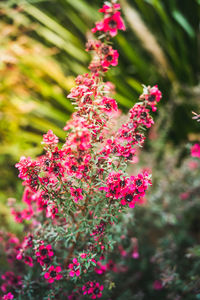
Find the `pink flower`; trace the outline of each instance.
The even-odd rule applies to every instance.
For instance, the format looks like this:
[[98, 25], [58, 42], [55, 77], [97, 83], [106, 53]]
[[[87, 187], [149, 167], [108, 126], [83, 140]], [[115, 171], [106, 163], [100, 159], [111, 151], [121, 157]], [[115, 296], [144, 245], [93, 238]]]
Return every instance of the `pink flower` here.
[[16, 164], [15, 167], [18, 168], [19, 172], [19, 177], [24, 180], [29, 178], [29, 176], [30, 176], [32, 180], [34, 175], [35, 176], [37, 177], [37, 173], [34, 171], [38, 168], [39, 164], [38, 162], [34, 161], [32, 161], [30, 157], [25, 158], [27, 157], [22, 156], [20, 159], [19, 163]]
[[188, 163], [188, 167], [192, 170], [199, 168], [198, 167], [198, 162], [194, 160], [190, 160]]
[[94, 240], [97, 241], [104, 235], [105, 229], [106, 224], [102, 221], [101, 221], [99, 225], [97, 225], [95, 230], [93, 230], [93, 232], [89, 235], [92, 236], [93, 236]]
[[200, 144], [196, 144], [198, 143], [194, 144], [191, 148], [191, 156], [194, 157], [200, 158]]
[[138, 194], [141, 193], [143, 194], [148, 187], [148, 185], [151, 185], [151, 182], [149, 178], [148, 180], [148, 173], [145, 172], [144, 174], [139, 174], [135, 177], [136, 176], [131, 176], [130, 179], [130, 184], [133, 184], [134, 185], [136, 189]]
[[59, 280], [62, 279], [63, 276], [59, 273], [62, 271], [60, 266], [54, 267], [55, 266], [50, 266], [50, 267], [46, 273], [44, 274], [44, 278], [48, 280], [49, 283], [53, 283], [55, 280]]
[[109, 5], [103, 5], [103, 8], [99, 9], [99, 13], [100, 12], [105, 14], [106, 13], [112, 13], [113, 10], [120, 10], [120, 4], [115, 4], [111, 6]]
[[132, 258], [137, 259], [139, 258], [139, 254], [137, 250], [134, 250], [132, 254]]
[[153, 288], [156, 290], [161, 290], [163, 287], [162, 282], [159, 280], [155, 280], [153, 284]]
[[[162, 97], [162, 93], [161, 92], [158, 88], [158, 85], [153, 86], [150, 90], [150, 96], [149, 96], [148, 101], [152, 101], [153, 98], [155, 97], [155, 99], [158, 103], [160, 101]], [[151, 97], [152, 99], [149, 99]]]
[[74, 200], [77, 204], [78, 201], [83, 199], [82, 190], [81, 188], [75, 188], [77, 189], [73, 188], [70, 188], [71, 194], [74, 199]]
[[12, 271], [8, 271], [2, 275], [1, 278], [1, 279], [5, 281], [6, 282], [1, 285], [1, 289], [4, 293], [7, 292], [8, 288], [11, 289], [9, 288], [20, 289], [22, 286], [22, 280], [21, 276], [15, 275]]
[[14, 217], [16, 222], [21, 223], [25, 220], [30, 220], [33, 215], [33, 211], [31, 206], [29, 206], [29, 207], [21, 211], [16, 211], [15, 209], [11, 209], [11, 213]]
[[112, 37], [116, 36], [118, 32], [118, 30], [122, 30], [125, 31], [125, 25], [121, 16], [120, 12], [117, 12], [110, 17], [104, 19], [104, 26], [103, 31], [105, 32], [109, 32]]
[[79, 276], [80, 276], [80, 271], [79, 267], [80, 269], [80, 264], [76, 258], [74, 258], [73, 261], [73, 263], [68, 266], [70, 270], [69, 276], [70, 275], [72, 277], [74, 277], [74, 275]]
[[103, 110], [107, 113], [109, 114], [113, 112], [113, 110], [116, 111], [118, 110], [118, 108], [117, 104], [115, 100], [109, 97], [103, 97], [103, 98], [101, 102], [101, 103], [104, 107]]
[[121, 200], [121, 204], [124, 205], [128, 204], [130, 208], [134, 208], [135, 206], [136, 201], [137, 203], [138, 197], [137, 195], [134, 195], [134, 190], [127, 190], [126, 194], [125, 194], [123, 199]]
[[145, 98], [147, 101], [147, 103], [150, 107], [151, 105], [152, 111], [156, 111], [157, 110], [156, 106], [158, 101], [159, 102], [161, 100], [162, 96], [162, 94], [158, 88], [158, 86], [156, 85], [152, 87], [153, 88], [148, 87], [148, 92], [149, 93], [145, 94]]
[[133, 128], [137, 128], [139, 125], [143, 125], [148, 128], [150, 128], [153, 123], [154, 125], [154, 122], [150, 115], [149, 114], [149, 109], [146, 109], [145, 106], [144, 106], [140, 104], [135, 104], [133, 108], [129, 111], [130, 115], [130, 119], [133, 121], [132, 126], [133, 124]]
[[97, 30], [98, 31], [108, 32], [112, 38], [113, 37], [116, 36], [118, 32], [118, 30], [122, 30], [124, 31], [126, 29], [123, 20], [119, 11], [116, 11], [115, 13], [110, 16], [107, 17], [107, 16], [101, 21], [96, 23], [96, 25], [92, 30], [92, 31], [94, 34]]
[[49, 243], [48, 245], [44, 246], [46, 245], [40, 245], [38, 249], [35, 254], [36, 254], [38, 262], [43, 266], [45, 264], [49, 264], [51, 261], [54, 254], [53, 249], [52, 251], [52, 247]]
[[24, 259], [24, 263], [30, 266], [31, 267], [33, 267], [34, 266], [32, 257], [28, 256], [25, 256]]
[[114, 48], [107, 46], [105, 46], [101, 48], [102, 55], [103, 54], [105, 54], [103, 58], [101, 63], [104, 68], [106, 68], [110, 66], [110, 65], [115, 66], [118, 64], [118, 59], [119, 55], [118, 51], [113, 49]]
[[51, 145], [55, 145], [57, 144], [59, 140], [57, 136], [55, 134], [54, 135], [52, 130], [51, 130], [49, 130], [46, 135], [45, 133], [43, 136], [43, 140], [42, 144]]
[[113, 272], [117, 272], [117, 267], [115, 263], [113, 262], [115, 261], [109, 260], [107, 264], [106, 263], [106, 268], [109, 270]]
[[185, 192], [180, 194], [180, 198], [181, 200], [185, 200], [189, 198], [190, 195], [189, 192]]
[[4, 295], [2, 299], [5, 300], [7, 300], [14, 299], [14, 295], [10, 292], [8, 294]]
[[84, 259], [87, 257], [87, 253], [81, 253], [80, 256], [83, 260]]
[[51, 217], [51, 219], [53, 219], [57, 216], [58, 212], [58, 208], [54, 205], [49, 205], [48, 207], [47, 205], [46, 216], [47, 218]]
[[100, 261], [98, 261], [96, 266], [95, 269], [94, 269], [97, 274], [101, 275], [105, 273], [107, 268], [105, 264], [104, 266]]
[[83, 295], [90, 295], [92, 300], [93, 299], [100, 298], [102, 296], [102, 292], [104, 287], [97, 282], [94, 282], [90, 281], [88, 282], [82, 287]]

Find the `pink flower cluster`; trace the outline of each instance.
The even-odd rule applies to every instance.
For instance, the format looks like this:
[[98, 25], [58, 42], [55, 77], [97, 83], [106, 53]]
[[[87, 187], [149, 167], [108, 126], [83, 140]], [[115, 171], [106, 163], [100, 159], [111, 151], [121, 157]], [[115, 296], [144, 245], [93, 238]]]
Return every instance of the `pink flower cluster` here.
[[144, 86], [144, 91], [142, 95], [140, 97], [141, 100], [145, 100], [146, 104], [152, 108], [152, 111], [156, 111], [157, 109], [156, 107], [158, 102], [161, 100], [162, 96], [162, 94], [160, 90], [159, 90], [157, 85], [156, 85], [152, 87], [148, 86], [149, 87]]
[[37, 248], [35, 254], [37, 258], [37, 260], [40, 264], [41, 266], [46, 265], [48, 265], [52, 260], [53, 255], [54, 257], [54, 251], [53, 253], [52, 246], [50, 244], [45, 246], [42, 242], [42, 246], [41, 244], [38, 249]]
[[12, 271], [8, 271], [2, 275], [1, 278], [4, 282], [5, 281], [1, 286], [1, 290], [5, 293], [8, 292], [9, 289], [20, 289], [22, 286], [22, 277], [18, 275], [15, 275]]
[[7, 300], [14, 299], [14, 295], [10, 292], [8, 293], [7, 294], [3, 296], [3, 300]]
[[151, 181], [148, 173], [144, 172], [143, 174], [138, 174], [137, 176], [133, 176], [127, 177], [121, 175], [123, 174], [120, 172], [117, 173], [113, 172], [112, 173], [108, 175], [105, 188], [104, 186], [99, 189], [106, 191], [106, 196], [112, 199], [120, 199], [121, 204], [124, 205], [128, 204], [129, 207], [132, 208], [136, 205], [134, 204], [139, 201], [139, 199], [144, 197], [147, 189], [150, 184], [151, 186]]
[[44, 277], [49, 283], [53, 283], [55, 280], [59, 280], [63, 278], [64, 277], [60, 274], [62, 270], [60, 266], [55, 266], [57, 267], [52, 266], [51, 265], [45, 274], [44, 273]]
[[[53, 283], [60, 280], [60, 285], [67, 279], [75, 283], [79, 280], [87, 281], [89, 272], [95, 272], [95, 276], [103, 274], [107, 271], [117, 272], [119, 269], [112, 260], [103, 262], [106, 251], [110, 247], [107, 234], [117, 220], [119, 214], [125, 212], [127, 206], [133, 208], [136, 203], [141, 203], [148, 188], [151, 184], [150, 175], [145, 171], [133, 176], [127, 174], [124, 167], [130, 162], [135, 163], [137, 148], [143, 145], [145, 138], [143, 129], [149, 129], [154, 123], [149, 110], [156, 111], [156, 106], [162, 96], [157, 86], [151, 87], [144, 87], [144, 93], [139, 97], [139, 102], [130, 109], [128, 117], [119, 122], [118, 118], [121, 114], [116, 101], [113, 97], [114, 87], [110, 82], [103, 82], [103, 76], [110, 66], [117, 66], [119, 53], [111, 46], [110, 38], [116, 35], [119, 30], [125, 30], [125, 26], [120, 13], [120, 5], [113, 1], [103, 6], [100, 12], [104, 15], [103, 20], [97, 22], [93, 32], [103, 33], [103, 37], [97, 40], [89, 40], [85, 49], [94, 53], [93, 59], [89, 67], [90, 72], [79, 76], [75, 79], [76, 84], [68, 96], [75, 106], [75, 111], [64, 128], [66, 135], [65, 143], [59, 148], [59, 138], [50, 130], [43, 136], [44, 154], [36, 159], [21, 157], [20, 162], [15, 165], [19, 171], [19, 176], [23, 181], [24, 188], [23, 203], [26, 207], [20, 211], [17, 206], [10, 208], [17, 222], [24, 223], [31, 233], [26, 236], [22, 242], [15, 241], [11, 251], [12, 257], [17, 258], [18, 263], [24, 263], [32, 267], [40, 266], [44, 283], [51, 287]], [[69, 297], [87, 295], [92, 299], [101, 298], [104, 286], [94, 280], [88, 282], [83, 286], [77, 285]], [[5, 282], [1, 287], [3, 292], [7, 294], [5, 299], [12, 299], [8, 292], [11, 285], [17, 288], [22, 286], [22, 278], [11, 272], [6, 272], [2, 278]], [[135, 260], [139, 257], [137, 240], [134, 240], [131, 255]], [[128, 254], [121, 245], [119, 249], [124, 257]]]
[[110, 66], [117, 66], [118, 64], [118, 60], [119, 54], [117, 50], [113, 49], [113, 47], [107, 44], [97, 41], [89, 40], [86, 44], [86, 51], [95, 52], [95, 56], [91, 63], [90, 62], [89, 68], [91, 71], [92, 72], [97, 74], [101, 71], [104, 72], [106, 72]]
[[103, 5], [103, 8], [99, 11], [104, 14], [104, 19], [99, 22], [97, 22], [95, 27], [92, 30], [93, 33], [96, 33], [97, 31], [101, 31], [113, 37], [117, 35], [118, 30], [126, 30], [124, 22], [119, 11], [120, 9], [120, 4], [113, 4], [109, 3], [109, 5]]
[[92, 296], [89, 298], [93, 299], [100, 298], [102, 296], [102, 292], [104, 288], [103, 285], [101, 285], [97, 282], [90, 281], [88, 282], [82, 287], [83, 295], [87, 295]]

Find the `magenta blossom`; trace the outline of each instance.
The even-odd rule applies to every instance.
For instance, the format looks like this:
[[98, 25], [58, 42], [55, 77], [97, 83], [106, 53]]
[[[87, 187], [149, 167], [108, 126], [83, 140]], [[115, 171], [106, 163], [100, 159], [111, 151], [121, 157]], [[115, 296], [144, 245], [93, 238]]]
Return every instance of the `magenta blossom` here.
[[118, 3], [114, 4], [113, 6], [107, 5], [103, 5], [103, 6], [100, 10], [99, 8], [99, 12], [106, 14], [112, 13], [113, 10], [120, 10], [120, 4], [116, 4]]
[[77, 203], [78, 201], [83, 199], [82, 190], [81, 188], [70, 188], [71, 194], [75, 202]]
[[50, 267], [46, 273], [44, 274], [44, 278], [48, 280], [49, 283], [53, 283], [55, 280], [59, 280], [62, 279], [63, 276], [59, 273], [62, 271], [60, 266], [54, 267], [55, 266], [50, 266]]
[[191, 148], [191, 156], [194, 157], [200, 158], [200, 144], [196, 144], [198, 143], [194, 144]]
[[40, 245], [38, 249], [35, 254], [36, 254], [38, 262], [43, 266], [45, 264], [49, 264], [51, 261], [54, 254], [54, 253], [50, 244], [46, 245], [47, 246], [43, 245]]
[[159, 280], [155, 280], [153, 284], [153, 288], [156, 290], [161, 290], [163, 287], [162, 282]]
[[113, 111], [117, 111], [118, 109], [118, 108], [117, 104], [115, 100], [109, 97], [103, 97], [101, 104], [104, 106], [103, 110], [107, 113], [109, 114], [113, 112]]
[[79, 276], [80, 276], [80, 271], [79, 267], [80, 269], [80, 264], [76, 258], [74, 258], [73, 261], [73, 263], [68, 266], [70, 270], [69, 276], [70, 275], [72, 277], [74, 277], [74, 275]]
[[49, 130], [46, 135], [45, 133], [43, 136], [43, 142], [41, 143], [48, 145], [55, 145], [57, 144], [59, 140], [57, 136], [55, 134], [54, 135], [52, 130], [51, 130]]
[[119, 11], [117, 11], [112, 15], [108, 17], [106, 17], [101, 21], [96, 23], [96, 25], [92, 30], [93, 34], [94, 33], [97, 31], [102, 31], [106, 33], [107, 32], [109, 33], [111, 37], [117, 36], [118, 30], [122, 30], [124, 31], [126, 29], [123, 20]]
[[94, 282], [90, 281], [86, 283], [82, 288], [83, 294], [86, 295], [91, 295], [91, 299], [101, 298], [100, 297], [102, 296], [102, 292], [104, 287], [97, 282]]
[[8, 294], [4, 295], [2, 299], [5, 300], [7, 300], [14, 299], [14, 295], [10, 292]]
[[109, 67], [110, 65], [115, 66], [117, 66], [118, 62], [118, 60], [119, 54], [117, 50], [115, 50], [111, 49], [108, 53], [109, 54], [105, 55], [102, 61], [102, 66], [105, 67]]
[[161, 100], [162, 96], [162, 94], [160, 90], [159, 90], [157, 85], [153, 86], [153, 87], [148, 89], [148, 93], [145, 95], [145, 99], [146, 99], [149, 106], [151, 106], [152, 110], [152, 111], [156, 111], [157, 110], [156, 106], [158, 101], [159, 102]]
[[117, 12], [110, 17], [104, 19], [104, 32], [109, 32], [112, 37], [116, 36], [118, 32], [118, 30], [123, 30], [123, 32], [126, 28], [122, 18], [120, 12]]

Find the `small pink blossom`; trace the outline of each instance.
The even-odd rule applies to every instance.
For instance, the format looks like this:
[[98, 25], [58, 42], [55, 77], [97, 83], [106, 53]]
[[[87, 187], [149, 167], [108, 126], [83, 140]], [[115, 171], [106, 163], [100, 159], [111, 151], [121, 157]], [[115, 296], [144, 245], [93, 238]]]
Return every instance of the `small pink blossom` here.
[[188, 199], [190, 194], [188, 193], [190, 192], [185, 192], [180, 194], [180, 199], [183, 200], [184, 200]]
[[52, 283], [56, 280], [58, 280], [62, 279], [63, 276], [60, 274], [61, 272], [62, 271], [60, 266], [54, 267], [55, 266], [50, 266], [50, 267], [46, 273], [44, 274], [44, 278], [48, 280], [47, 281], [50, 283]]
[[119, 11], [116, 11], [115, 13], [110, 16], [105, 16], [103, 20], [99, 22], [97, 22], [95, 27], [92, 30], [93, 34], [94, 33], [98, 31], [108, 32], [112, 38], [113, 37], [116, 36], [118, 32], [118, 30], [123, 30], [123, 32], [126, 28], [122, 18], [121, 19], [121, 15]]
[[188, 167], [192, 170], [197, 169], [199, 164], [198, 165], [198, 161], [194, 160], [190, 160], [188, 163]]
[[155, 280], [153, 284], [153, 288], [156, 290], [161, 290], [163, 287], [162, 282], [159, 280]]
[[200, 144], [196, 144], [198, 143], [194, 144], [191, 148], [191, 156], [194, 157], [200, 158]]
[[118, 108], [117, 104], [115, 100], [109, 97], [103, 97], [103, 100], [102, 98], [101, 104], [102, 104], [104, 108], [102, 109], [107, 113], [112, 113], [113, 111], [117, 111], [118, 109]]
[[71, 194], [72, 198], [73, 196], [74, 202], [76, 202], [77, 204], [78, 201], [83, 199], [82, 190], [81, 188], [70, 188]]
[[75, 274], [77, 277], [80, 276], [80, 271], [79, 267], [80, 269], [80, 264], [76, 258], [74, 258], [73, 261], [73, 263], [69, 264], [68, 269], [69, 267], [70, 271], [69, 275], [72, 277], [74, 277]]
[[59, 141], [58, 137], [54, 134], [52, 130], [49, 130], [46, 135], [45, 133], [43, 136], [43, 142], [41, 143], [48, 145], [56, 145]]
[[4, 295], [2, 299], [5, 300], [7, 300], [14, 299], [14, 295], [10, 292], [8, 294]]

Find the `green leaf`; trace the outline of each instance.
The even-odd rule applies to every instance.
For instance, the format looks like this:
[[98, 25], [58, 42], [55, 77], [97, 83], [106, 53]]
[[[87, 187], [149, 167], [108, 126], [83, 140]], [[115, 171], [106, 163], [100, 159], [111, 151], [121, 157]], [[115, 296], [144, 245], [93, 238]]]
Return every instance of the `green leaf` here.
[[174, 18], [179, 24], [188, 34], [191, 38], [194, 38], [195, 34], [194, 30], [193, 29], [187, 20], [181, 13], [180, 11], [176, 10], [175, 9], [172, 13], [172, 14]]

